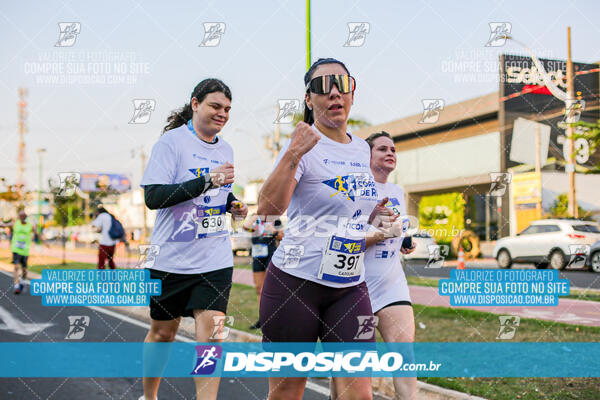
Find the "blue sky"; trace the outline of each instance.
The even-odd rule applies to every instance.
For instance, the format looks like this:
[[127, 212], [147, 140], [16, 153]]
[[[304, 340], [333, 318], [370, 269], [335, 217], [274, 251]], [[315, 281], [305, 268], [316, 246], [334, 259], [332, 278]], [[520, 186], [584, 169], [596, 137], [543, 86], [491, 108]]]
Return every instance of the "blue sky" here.
[[[131, 150], [143, 147], [148, 155], [171, 110], [183, 106], [196, 83], [207, 77], [220, 77], [233, 91], [232, 114], [222, 136], [234, 146], [238, 182], [264, 177], [271, 164], [270, 154], [264, 147], [264, 136], [273, 130], [277, 99], [301, 99], [303, 92], [302, 78], [305, 71], [305, 1], [206, 1], [139, 2], [126, 0], [97, 2], [53, 1], [9, 2], [0, 8], [2, 41], [0, 45], [0, 175], [13, 182], [16, 176], [17, 132], [17, 87], [27, 87], [29, 108], [26, 181], [30, 189], [37, 189], [37, 148], [47, 148], [44, 160], [44, 183], [51, 176], [65, 171], [125, 173], [137, 185], [140, 179], [140, 159]], [[600, 30], [596, 16], [600, 14], [598, 1], [455, 1], [336, 1], [312, 0], [312, 59], [332, 56], [344, 61], [358, 81], [352, 116], [377, 124], [421, 112], [421, 99], [442, 98], [448, 104], [496, 91], [498, 54], [524, 52], [512, 42], [502, 47], [483, 47], [490, 35], [489, 22], [511, 22], [513, 35], [533, 49], [539, 57], [566, 58], [566, 26], [572, 26], [574, 61], [600, 62]], [[47, 83], [51, 76], [78, 77], [65, 69], [77, 67], [79, 56], [84, 60], [81, 75], [105, 79], [131, 79], [122, 83]], [[129, 124], [133, 114], [133, 99], [154, 99], [156, 105], [147, 124]], [[55, 47], [59, 34], [59, 22], [79, 22], [82, 29], [72, 47]], [[350, 22], [368, 22], [369, 32], [362, 47], [344, 47]], [[225, 32], [217, 47], [201, 47], [205, 22], [225, 22]], [[130, 74], [115, 73], [114, 61], [106, 68], [96, 57], [112, 57], [127, 68], [139, 68]], [[56, 69], [48, 73], [40, 72], [43, 67]], [[64, 72], [55, 72], [60, 63]]]

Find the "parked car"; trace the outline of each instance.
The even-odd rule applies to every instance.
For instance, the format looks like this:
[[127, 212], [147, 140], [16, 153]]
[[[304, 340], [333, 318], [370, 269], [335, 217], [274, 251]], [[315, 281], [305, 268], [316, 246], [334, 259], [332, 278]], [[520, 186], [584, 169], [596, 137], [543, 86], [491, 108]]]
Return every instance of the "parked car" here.
[[414, 234], [412, 236], [413, 243], [416, 243], [415, 251], [410, 254], [402, 255], [406, 259], [429, 259], [430, 255], [428, 246], [432, 245], [436, 245], [436, 241], [426, 232], [422, 231]]
[[558, 270], [563, 269], [577, 259], [584, 261], [587, 255], [584, 251], [585, 247], [593, 244], [600, 239], [600, 229], [597, 223], [572, 219], [547, 219], [532, 221], [531, 225], [516, 235], [499, 239], [496, 244], [493, 254], [497, 261], [500, 268], [509, 268], [515, 263], [533, 263], [538, 270], [550, 267]]
[[230, 232], [231, 243], [233, 252], [236, 256], [240, 251], [246, 251], [250, 254], [252, 247], [251, 234], [248, 232], [240, 230], [239, 232], [233, 231]]
[[592, 271], [600, 273], [600, 240], [599, 240], [592, 245], [586, 261], [586, 264]]

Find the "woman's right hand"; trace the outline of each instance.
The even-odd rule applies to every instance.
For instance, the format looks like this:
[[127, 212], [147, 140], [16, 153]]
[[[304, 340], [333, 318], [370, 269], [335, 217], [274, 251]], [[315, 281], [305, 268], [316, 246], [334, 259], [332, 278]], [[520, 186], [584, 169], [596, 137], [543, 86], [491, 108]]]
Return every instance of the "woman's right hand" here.
[[209, 173], [213, 187], [218, 187], [233, 183], [234, 181], [234, 166], [228, 162], [210, 171]]
[[314, 130], [306, 122], [300, 121], [296, 126], [291, 136], [291, 142], [287, 150], [296, 156], [296, 157], [300, 158], [314, 147], [320, 139], [320, 135]]

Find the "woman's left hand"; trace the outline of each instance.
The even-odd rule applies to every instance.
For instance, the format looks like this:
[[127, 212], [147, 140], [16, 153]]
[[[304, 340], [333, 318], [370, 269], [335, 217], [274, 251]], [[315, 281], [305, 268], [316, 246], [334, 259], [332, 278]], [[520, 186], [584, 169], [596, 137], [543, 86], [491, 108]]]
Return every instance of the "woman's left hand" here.
[[412, 247], [410, 248], [406, 248], [402, 247], [400, 250], [402, 254], [408, 254], [413, 253], [416, 247], [416, 243], [413, 242]]
[[248, 209], [247, 205], [240, 201], [235, 201], [231, 203], [231, 207], [230, 211], [233, 216], [234, 220], [241, 220], [245, 219], [248, 213]]

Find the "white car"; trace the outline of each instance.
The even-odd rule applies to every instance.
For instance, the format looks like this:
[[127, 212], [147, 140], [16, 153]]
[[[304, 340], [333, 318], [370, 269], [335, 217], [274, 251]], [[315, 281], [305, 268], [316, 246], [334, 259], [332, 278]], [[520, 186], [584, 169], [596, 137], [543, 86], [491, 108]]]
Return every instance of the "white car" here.
[[515, 236], [506, 237], [498, 240], [494, 249], [493, 256], [497, 260], [499, 268], [510, 268], [513, 263], [532, 263], [539, 269], [550, 267], [558, 270], [563, 269], [570, 263], [579, 259], [585, 260], [586, 254], [584, 250], [600, 239], [600, 230], [598, 225], [593, 222], [570, 219], [547, 219], [532, 221], [531, 225]]
[[428, 260], [430, 258], [429, 245], [436, 245], [435, 239], [430, 236], [427, 232], [422, 231], [412, 235], [412, 240], [415, 245], [416, 243], [415, 251], [409, 254], [403, 255], [404, 259], [424, 259]]
[[232, 248], [234, 255], [238, 255], [239, 252], [248, 252], [249, 255], [252, 248], [252, 235], [248, 232], [239, 230], [241, 231], [231, 231], [230, 236]]

